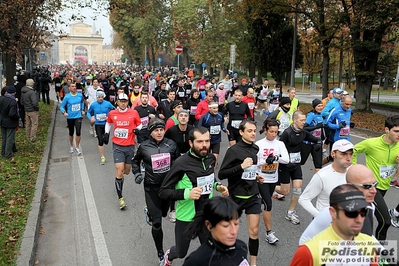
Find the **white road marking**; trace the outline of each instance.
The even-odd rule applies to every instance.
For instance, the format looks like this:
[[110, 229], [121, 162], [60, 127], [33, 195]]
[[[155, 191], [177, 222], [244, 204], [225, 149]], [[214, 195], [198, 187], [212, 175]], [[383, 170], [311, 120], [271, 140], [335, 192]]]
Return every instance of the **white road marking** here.
[[93, 194], [89, 179], [87, 170], [84, 159], [83, 155], [78, 157], [78, 162], [81, 178], [82, 176], [82, 182], [86, 204], [90, 221], [91, 229], [92, 229], [93, 241], [95, 246], [99, 264], [100, 265], [112, 266], [112, 264], [103, 233]]

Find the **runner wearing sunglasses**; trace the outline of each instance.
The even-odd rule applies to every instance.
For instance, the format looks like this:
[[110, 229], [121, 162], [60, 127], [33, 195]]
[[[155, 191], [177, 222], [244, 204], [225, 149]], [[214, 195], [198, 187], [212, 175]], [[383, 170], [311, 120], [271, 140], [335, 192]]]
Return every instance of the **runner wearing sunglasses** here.
[[[374, 238], [360, 232], [368, 213], [368, 208], [369, 204], [361, 191], [353, 184], [343, 184], [333, 189], [330, 195], [330, 204], [329, 211], [332, 221], [329, 227], [318, 234], [304, 244], [299, 246], [292, 260], [290, 265], [319, 265], [324, 264], [323, 259], [329, 259], [328, 262], [336, 264], [340, 261], [354, 260], [369, 261], [375, 258], [375, 254], [371, 254], [363, 249], [359, 248], [362, 244], [374, 246], [371, 242], [377, 244]], [[360, 265], [378, 265], [378, 263], [365, 263]], [[349, 250], [352, 252], [340, 252]], [[334, 249], [336, 252], [329, 252]]]
[[399, 228], [399, 204], [396, 208], [388, 210], [384, 197], [390, 186], [391, 181], [398, 169], [399, 157], [399, 115], [393, 115], [395, 116], [387, 117], [385, 124], [385, 134], [379, 137], [374, 138], [370, 138], [356, 144], [353, 156], [353, 163], [357, 163], [357, 155], [364, 153], [365, 155], [367, 167], [373, 171], [376, 181], [378, 181], [377, 190], [375, 198], [377, 212], [376, 210], [375, 214], [378, 224], [376, 229], [375, 236], [378, 240], [386, 240], [388, 228], [392, 226]]
[[[346, 174], [346, 183], [355, 185], [359, 190], [363, 192], [364, 197], [369, 204], [369, 208], [370, 210], [364, 222], [361, 232], [368, 235], [373, 235], [373, 218], [375, 207], [373, 203], [376, 193], [376, 186], [378, 183], [375, 179], [373, 173], [370, 169], [365, 166], [360, 164], [356, 164], [349, 168]], [[324, 230], [329, 226], [332, 220], [329, 210], [329, 207], [326, 207], [318, 213], [302, 234], [298, 244], [300, 245], [304, 243], [314, 237], [315, 235]]]

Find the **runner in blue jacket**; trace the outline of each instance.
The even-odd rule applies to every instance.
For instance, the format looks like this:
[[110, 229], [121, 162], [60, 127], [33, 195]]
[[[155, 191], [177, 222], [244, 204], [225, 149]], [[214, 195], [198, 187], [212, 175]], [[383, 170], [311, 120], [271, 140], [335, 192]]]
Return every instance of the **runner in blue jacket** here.
[[224, 124], [224, 117], [218, 110], [218, 103], [213, 101], [208, 104], [209, 111], [202, 116], [199, 121], [198, 126], [202, 126], [208, 129], [210, 133], [211, 138], [210, 143], [210, 148], [211, 152], [215, 155], [216, 159], [215, 168], [217, 165], [218, 157], [220, 150], [220, 144], [222, 140], [221, 131], [228, 133]]
[[105, 126], [109, 111], [113, 110], [114, 106], [108, 101], [104, 100], [105, 94], [103, 91], [99, 90], [96, 93], [97, 101], [91, 104], [87, 113], [87, 118], [89, 119], [90, 123], [95, 125], [95, 131], [98, 141], [98, 147], [101, 158], [100, 163], [102, 165], [104, 165], [106, 161], [104, 154], [103, 140], [103, 136], [105, 132]]

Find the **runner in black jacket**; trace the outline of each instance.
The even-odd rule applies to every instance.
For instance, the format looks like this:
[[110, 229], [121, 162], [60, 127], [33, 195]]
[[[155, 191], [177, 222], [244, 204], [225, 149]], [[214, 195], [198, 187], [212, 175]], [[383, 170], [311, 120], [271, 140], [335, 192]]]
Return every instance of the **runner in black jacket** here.
[[208, 238], [206, 242], [188, 256], [182, 266], [230, 266], [249, 265], [247, 258], [248, 249], [245, 243], [237, 238], [239, 226], [239, 216], [242, 214], [238, 212], [238, 205], [228, 198], [218, 197], [214, 197], [206, 202], [202, 215], [196, 215], [194, 222], [190, 225], [189, 234], [195, 237], [199, 232], [204, 231], [208, 234]]
[[[216, 181], [214, 174], [215, 157], [209, 153], [210, 141], [210, 135], [206, 128], [202, 127], [195, 127], [189, 134], [189, 140], [191, 148], [189, 152], [178, 158], [167, 175], [162, 184], [159, 194], [160, 198], [167, 200], [177, 200], [176, 208], [175, 241], [176, 244], [171, 249], [166, 251], [164, 259], [160, 264], [161, 266], [170, 265], [175, 258], [184, 258], [187, 253], [191, 239], [185, 232], [192, 221], [196, 213], [203, 210], [203, 206], [208, 199], [212, 197], [214, 189], [220, 192], [224, 195], [228, 195], [228, 189]], [[206, 240], [206, 236], [199, 235], [201, 244]]]
[[[141, 143], [135, 156], [132, 161], [132, 171], [135, 176], [135, 183], [140, 184], [144, 180], [144, 186], [145, 198], [147, 206], [145, 209], [147, 216], [147, 221], [152, 227], [152, 234], [158, 254], [159, 260], [163, 260], [163, 242], [162, 217], [166, 217], [169, 205], [168, 201], [162, 200], [159, 198], [158, 193], [162, 182], [169, 171], [173, 162], [180, 156], [176, 143], [169, 139], [164, 138], [165, 130], [165, 123], [160, 118], [153, 118], [148, 125], [148, 129], [151, 138]], [[145, 168], [145, 179], [140, 170], [141, 162], [144, 162]]]
[[240, 211], [244, 210], [247, 216], [249, 236], [248, 246], [250, 255], [250, 264], [255, 266], [259, 247], [258, 231], [260, 219], [261, 205], [257, 181], [263, 182], [263, 177], [257, 175], [257, 154], [259, 150], [258, 146], [254, 144], [256, 133], [256, 122], [248, 120], [243, 120], [239, 126], [239, 133], [242, 137], [242, 141], [238, 142], [228, 149], [224, 158], [218, 175], [220, 179], [228, 179], [228, 188], [232, 199], [239, 205]]

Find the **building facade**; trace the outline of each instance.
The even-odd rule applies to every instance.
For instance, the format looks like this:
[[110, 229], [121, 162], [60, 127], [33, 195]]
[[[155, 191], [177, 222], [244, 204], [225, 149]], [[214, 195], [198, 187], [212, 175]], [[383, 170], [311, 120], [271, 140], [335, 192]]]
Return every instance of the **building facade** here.
[[70, 33], [65, 37], [59, 38], [58, 43], [58, 63], [81, 64], [103, 64], [103, 38], [100, 32], [96, 31], [95, 27], [93, 27], [87, 24], [81, 22], [70, 25]]

